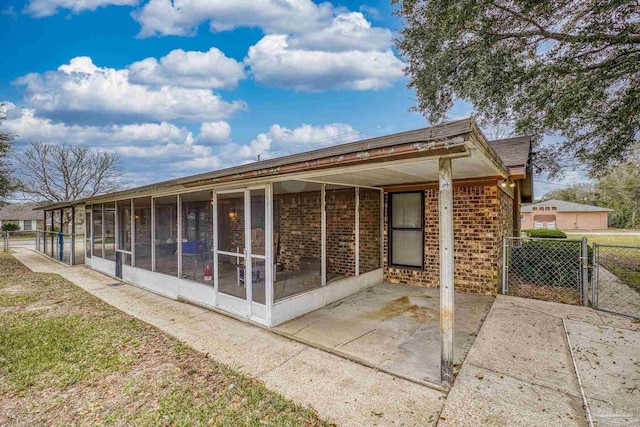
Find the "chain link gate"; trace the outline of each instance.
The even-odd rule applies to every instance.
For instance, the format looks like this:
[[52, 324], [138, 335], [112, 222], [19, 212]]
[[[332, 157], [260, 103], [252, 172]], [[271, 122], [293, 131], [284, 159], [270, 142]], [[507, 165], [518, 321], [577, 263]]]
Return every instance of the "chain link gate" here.
[[504, 237], [502, 294], [508, 295], [576, 305], [588, 305], [589, 263], [589, 250], [586, 239], [551, 239], [520, 237]]
[[594, 256], [594, 273], [591, 300], [592, 306], [597, 309], [640, 319], [640, 247], [635, 246], [607, 245], [593, 244]]

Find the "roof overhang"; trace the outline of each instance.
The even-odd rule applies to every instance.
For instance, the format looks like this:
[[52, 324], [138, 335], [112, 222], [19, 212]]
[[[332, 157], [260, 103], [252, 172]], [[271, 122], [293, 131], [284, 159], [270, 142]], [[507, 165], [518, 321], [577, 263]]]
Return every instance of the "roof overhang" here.
[[100, 203], [114, 200], [176, 192], [188, 189], [223, 188], [256, 184], [261, 182], [294, 179], [302, 179], [328, 183], [363, 186], [380, 188], [384, 186], [415, 182], [438, 181], [438, 159], [444, 157], [453, 158], [453, 179], [464, 179], [489, 177], [505, 179], [511, 174], [472, 119], [465, 119], [428, 128], [395, 134], [259, 162], [173, 180], [71, 202], [49, 205], [42, 208], [47, 210], [60, 209], [74, 205]]

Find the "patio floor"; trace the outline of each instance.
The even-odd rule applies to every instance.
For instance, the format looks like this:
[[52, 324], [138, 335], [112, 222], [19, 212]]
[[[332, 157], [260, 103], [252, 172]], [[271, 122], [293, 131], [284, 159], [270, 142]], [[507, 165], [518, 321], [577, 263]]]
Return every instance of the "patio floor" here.
[[[342, 355], [396, 375], [419, 382], [440, 383], [439, 308], [439, 290], [422, 288], [384, 282], [274, 328], [277, 332], [311, 345]], [[494, 301], [494, 297], [464, 293], [455, 293], [455, 320], [454, 359], [457, 369], [462, 363]]]

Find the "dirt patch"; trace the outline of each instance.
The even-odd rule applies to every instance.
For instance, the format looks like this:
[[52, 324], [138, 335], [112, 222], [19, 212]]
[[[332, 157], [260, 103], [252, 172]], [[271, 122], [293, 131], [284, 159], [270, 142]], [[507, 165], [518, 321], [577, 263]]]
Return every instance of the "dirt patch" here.
[[424, 323], [433, 321], [437, 319], [438, 314], [436, 310], [432, 308], [419, 305], [412, 301], [412, 299], [431, 298], [430, 296], [406, 296], [400, 297], [386, 304], [378, 310], [367, 312], [364, 316], [370, 319], [378, 319], [382, 321], [397, 317], [408, 317], [412, 318], [418, 322]]

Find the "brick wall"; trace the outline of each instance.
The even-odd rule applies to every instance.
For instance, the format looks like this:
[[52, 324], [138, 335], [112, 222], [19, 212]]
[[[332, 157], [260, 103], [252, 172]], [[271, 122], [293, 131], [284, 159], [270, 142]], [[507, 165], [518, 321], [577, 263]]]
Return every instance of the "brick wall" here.
[[285, 270], [300, 270], [300, 257], [311, 257], [321, 261], [321, 193], [318, 191], [280, 195], [274, 195], [274, 206], [276, 210], [274, 217], [274, 230], [279, 236], [279, 252], [277, 258], [277, 262], [282, 264]]
[[[495, 294], [498, 286], [502, 257], [502, 238], [504, 234], [512, 232], [512, 199], [496, 185], [454, 187], [454, 254], [455, 264], [454, 279], [456, 290], [486, 294]], [[396, 283], [403, 283], [420, 286], [435, 287], [439, 286], [439, 236], [438, 189], [424, 190], [425, 198], [425, 242], [424, 269], [396, 268], [388, 265], [387, 249], [388, 245], [388, 194], [385, 194], [385, 228], [384, 233], [385, 261], [385, 280]]]
[[359, 229], [360, 233], [359, 252], [360, 256], [359, 265], [359, 272], [363, 273], [371, 271], [380, 267], [380, 247], [381, 243], [380, 220], [380, 212], [381, 208], [380, 191], [360, 188], [359, 213]]
[[329, 275], [348, 276], [355, 276], [355, 189], [351, 188], [349, 189], [335, 189], [326, 191], [327, 248], [326, 250], [327, 258], [327, 272]]

